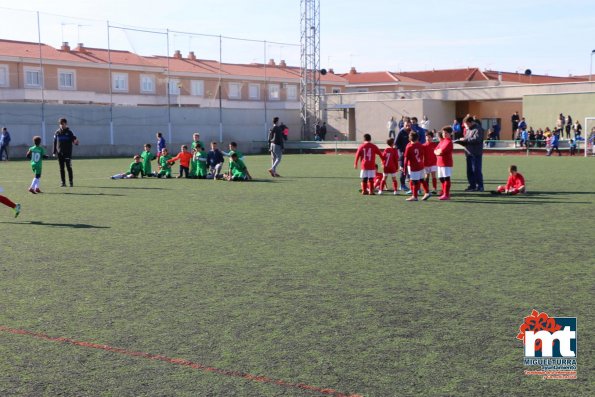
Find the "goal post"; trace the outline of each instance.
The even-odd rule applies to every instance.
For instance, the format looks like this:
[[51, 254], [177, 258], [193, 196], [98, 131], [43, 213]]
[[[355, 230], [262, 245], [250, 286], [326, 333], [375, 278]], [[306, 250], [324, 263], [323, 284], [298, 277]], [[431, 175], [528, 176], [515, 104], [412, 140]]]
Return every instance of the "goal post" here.
[[584, 142], [583, 140], [584, 148], [584, 155], [586, 158], [589, 154], [595, 156], [595, 117], [586, 117], [585, 119], [583, 132]]

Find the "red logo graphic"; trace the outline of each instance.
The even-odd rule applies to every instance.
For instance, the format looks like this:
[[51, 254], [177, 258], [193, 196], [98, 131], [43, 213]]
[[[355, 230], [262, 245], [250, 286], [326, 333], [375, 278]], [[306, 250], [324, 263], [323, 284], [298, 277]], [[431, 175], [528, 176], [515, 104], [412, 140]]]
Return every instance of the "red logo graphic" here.
[[[562, 329], [561, 325], [557, 324], [554, 317], [550, 317], [544, 312], [540, 313], [536, 310], [532, 310], [531, 315], [524, 318], [524, 322], [519, 328], [519, 333], [516, 338], [523, 341], [523, 345], [525, 342], [525, 331], [532, 331], [537, 332], [543, 330], [553, 333], [557, 331]], [[537, 339], [535, 346], [535, 351], [540, 351], [542, 347], [542, 343], [541, 339]]]

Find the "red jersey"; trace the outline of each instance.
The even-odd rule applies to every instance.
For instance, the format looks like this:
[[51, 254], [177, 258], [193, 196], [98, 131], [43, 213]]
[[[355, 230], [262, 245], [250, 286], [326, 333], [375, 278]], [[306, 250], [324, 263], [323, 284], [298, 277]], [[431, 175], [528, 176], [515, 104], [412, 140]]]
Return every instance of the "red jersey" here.
[[382, 162], [384, 173], [396, 173], [398, 170], [398, 151], [394, 148], [390, 147], [386, 148], [382, 154]]
[[437, 158], [434, 152], [435, 149], [437, 145], [437, 143], [427, 140], [423, 145], [425, 150], [424, 157], [424, 166], [427, 167], [436, 166], [437, 164]]
[[436, 150], [441, 150], [441, 154], [437, 156], [437, 166], [444, 167], [453, 167], [453, 159], [452, 155], [453, 151], [453, 145], [452, 140], [448, 138], [444, 138], [437, 144]]
[[409, 167], [411, 172], [420, 171], [424, 169], [424, 154], [425, 150], [423, 145], [418, 142], [410, 142], [407, 146], [405, 150], [404, 157], [404, 166], [405, 168]]
[[386, 180], [383, 186], [381, 186], [383, 178], [383, 173], [377, 172], [376, 173], [374, 180], [374, 187], [379, 190], [384, 190], [386, 187]]
[[189, 151], [183, 152], [183, 151], [178, 153], [175, 157], [169, 160], [172, 164], [173, 163], [178, 160], [180, 160], [180, 165], [185, 167], [189, 167], [190, 165], [190, 161], [191, 161], [193, 157], [192, 153], [188, 152]]
[[516, 175], [510, 175], [507, 182], [506, 187], [507, 190], [517, 189], [525, 185], [525, 181], [523, 176], [519, 173], [517, 171]]
[[361, 158], [361, 170], [376, 170], [376, 160], [375, 156], [377, 155], [382, 158], [382, 154], [379, 148], [374, 144], [370, 142], [367, 142], [360, 145], [357, 150], [355, 157], [354, 165], [357, 167], [358, 162]]

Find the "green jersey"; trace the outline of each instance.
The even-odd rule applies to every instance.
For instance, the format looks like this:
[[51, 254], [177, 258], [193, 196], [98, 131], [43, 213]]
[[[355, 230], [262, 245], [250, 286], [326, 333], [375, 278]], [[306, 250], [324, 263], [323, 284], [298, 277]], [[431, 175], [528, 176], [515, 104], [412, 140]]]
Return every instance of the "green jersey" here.
[[46, 157], [46, 152], [44, 148], [40, 146], [33, 146], [29, 148], [29, 152], [31, 157], [31, 165], [32, 169], [35, 174], [41, 174], [42, 166], [42, 161], [45, 155]]
[[140, 155], [142, 159], [142, 163], [143, 171], [145, 175], [150, 175], [152, 172], [151, 161], [155, 159], [156, 157], [157, 156], [149, 151], [143, 151]]
[[158, 175], [160, 176], [164, 176], [171, 177], [171, 164], [167, 162], [173, 157], [169, 155], [161, 155], [159, 158], [159, 163], [160, 167], [161, 167]]
[[247, 174], [246, 175], [247, 168], [243, 161], [238, 158], [236, 161], [232, 160], [230, 163], [230, 168], [231, 174], [234, 179], [237, 178], [245, 178]]
[[237, 150], [230, 150], [228, 154], [230, 158], [234, 153], [237, 154], [238, 159], [242, 160], [244, 157], [243, 153]]
[[130, 164], [128, 174], [131, 174], [138, 178], [139, 175], [144, 176], [145, 174], [143, 168], [144, 164], [141, 162], [136, 162], [134, 161]]
[[207, 153], [204, 151], [198, 151], [200, 152], [195, 152], [193, 158], [192, 163], [192, 167], [193, 171], [192, 175], [196, 177], [206, 177], [208, 172], [207, 171]]
[[202, 141], [198, 140], [200, 141], [193, 141], [192, 144], [192, 150], [193, 150], [197, 147], [203, 147], [203, 148], [205, 147]]

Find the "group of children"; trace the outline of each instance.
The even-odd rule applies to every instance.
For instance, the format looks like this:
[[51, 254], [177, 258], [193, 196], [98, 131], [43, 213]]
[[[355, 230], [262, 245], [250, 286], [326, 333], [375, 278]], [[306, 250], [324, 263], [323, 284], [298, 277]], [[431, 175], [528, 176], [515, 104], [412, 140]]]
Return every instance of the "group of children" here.
[[[237, 181], [246, 181], [252, 178], [243, 159], [243, 154], [237, 150], [237, 143], [233, 142], [229, 143], [229, 152], [224, 152], [219, 149], [217, 142], [211, 142], [211, 150], [206, 153], [204, 144], [200, 140], [200, 136], [197, 132], [193, 136], [193, 140], [190, 151], [187, 145], [182, 145], [179, 153], [175, 156], [170, 155], [161, 133], [157, 133], [158, 145], [158, 151], [156, 155], [151, 152], [151, 143], [144, 144], [144, 151], [139, 155], [135, 155], [128, 171], [111, 176], [111, 179], [122, 179], [143, 177], [172, 178], [172, 166], [179, 161], [179, 174], [177, 178], [189, 178]], [[222, 169], [225, 161], [224, 156], [230, 157], [228, 171], [223, 173]], [[157, 172], [153, 172], [151, 162], [157, 160], [158, 168]]]
[[[410, 131], [409, 136], [409, 141], [403, 154], [403, 159], [399, 160], [399, 154], [395, 147], [394, 139], [390, 138], [386, 141], [388, 146], [382, 153], [376, 145], [372, 143], [370, 134], [364, 134], [364, 142], [358, 147], [355, 157], [354, 168], [358, 168], [358, 164], [361, 160], [361, 195], [368, 195], [381, 194], [386, 188], [387, 179], [391, 177], [394, 195], [398, 194], [397, 172], [404, 172], [409, 178], [409, 188], [407, 193], [412, 195], [406, 201], [419, 201], [418, 195], [421, 187], [424, 193], [422, 200], [428, 200], [432, 194], [437, 194], [437, 178], [441, 183], [440, 201], [450, 200], [451, 180], [453, 165], [453, 143], [451, 136], [453, 131], [450, 126], [444, 126], [440, 132], [439, 141], [435, 143], [433, 132], [429, 131], [425, 133], [427, 141], [423, 144], [419, 143], [419, 137], [417, 131]], [[526, 192], [524, 178], [514, 165], [509, 168], [509, 178], [505, 186], [500, 186], [492, 194], [508, 194], [513, 195]], [[379, 173], [376, 161], [376, 156], [380, 157], [384, 171]], [[429, 191], [430, 178], [433, 190]], [[401, 190], [407, 189], [402, 185]]]

